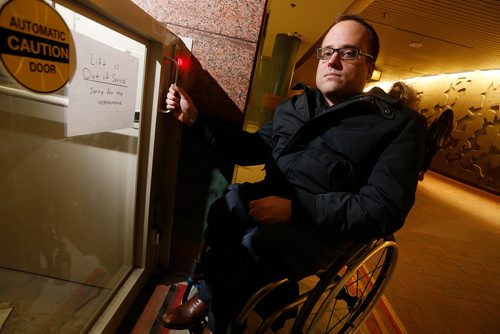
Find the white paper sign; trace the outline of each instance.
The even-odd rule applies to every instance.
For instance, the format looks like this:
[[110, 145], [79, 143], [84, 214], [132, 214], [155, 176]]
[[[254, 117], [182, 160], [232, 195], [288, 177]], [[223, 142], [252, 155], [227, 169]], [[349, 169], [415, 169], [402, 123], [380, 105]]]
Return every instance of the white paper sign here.
[[72, 136], [109, 131], [132, 127], [134, 117], [137, 88], [138, 62], [137, 58], [125, 52], [116, 49], [91, 38], [75, 32], [73, 35], [76, 46], [77, 64], [75, 74], [69, 86], [69, 104], [66, 117], [66, 136]]

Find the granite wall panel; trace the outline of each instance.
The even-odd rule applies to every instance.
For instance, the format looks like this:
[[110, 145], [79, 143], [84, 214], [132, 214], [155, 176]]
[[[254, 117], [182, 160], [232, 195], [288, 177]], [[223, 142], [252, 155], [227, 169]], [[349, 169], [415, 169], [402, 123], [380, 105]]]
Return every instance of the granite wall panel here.
[[193, 39], [193, 51], [189, 66], [189, 72], [188, 85], [191, 96], [198, 106], [202, 106], [202, 112], [211, 115], [241, 123], [249, 91], [255, 57], [255, 44], [247, 41], [235, 39], [181, 27], [176, 27], [176, 34]]
[[257, 42], [259, 36], [262, 17], [266, 2], [265, 0], [220, 0], [216, 1], [210, 0], [134, 0], [134, 2], [147, 11], [160, 22], [165, 22], [171, 25], [194, 28], [194, 29], [250, 41]]
[[266, 0], [249, 0], [233, 1], [229, 0], [211, 1], [177, 0], [132, 0], [139, 6], [160, 22], [165, 23], [169, 30], [179, 36], [193, 39], [191, 67], [189, 73], [189, 89], [195, 102], [204, 107], [202, 111], [240, 122], [244, 117], [233, 115], [237, 109], [241, 115], [245, 108], [257, 52], [257, 46], [266, 5]]

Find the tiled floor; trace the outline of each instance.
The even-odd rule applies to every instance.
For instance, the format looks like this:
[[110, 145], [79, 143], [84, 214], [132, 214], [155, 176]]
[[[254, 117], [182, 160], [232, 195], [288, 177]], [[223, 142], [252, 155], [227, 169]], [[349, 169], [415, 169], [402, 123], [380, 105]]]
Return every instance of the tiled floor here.
[[400, 251], [400, 259], [393, 278], [385, 294], [409, 333], [415, 334], [442, 333], [500, 333], [500, 204], [498, 196], [480, 191], [436, 174], [429, 172], [423, 182], [419, 185], [416, 202], [404, 226], [396, 235]]

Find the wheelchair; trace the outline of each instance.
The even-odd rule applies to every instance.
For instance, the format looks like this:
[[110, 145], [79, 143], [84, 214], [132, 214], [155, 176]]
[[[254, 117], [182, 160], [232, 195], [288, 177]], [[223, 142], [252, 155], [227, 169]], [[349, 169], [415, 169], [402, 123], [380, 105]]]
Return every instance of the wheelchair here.
[[397, 260], [398, 250], [394, 237], [391, 235], [383, 238], [375, 239], [366, 244], [355, 244], [344, 253], [337, 257], [324, 269], [313, 275], [298, 281], [302, 291], [296, 300], [280, 309], [265, 319], [259, 319], [253, 323], [247, 321], [258, 304], [264, 297], [279, 286], [286, 283], [289, 279], [285, 279], [268, 284], [256, 292], [248, 301], [237, 317], [233, 326], [237, 333], [241, 327], [247, 326], [251, 333], [268, 333], [280, 316], [294, 309], [298, 309], [298, 314], [292, 321], [285, 324], [281, 332], [294, 334], [303, 333], [350, 333], [355, 332], [367, 317], [381, 296], [394, 270]]
[[[261, 302], [265, 302], [264, 298], [277, 288], [290, 282], [287, 278], [267, 284], [254, 293], [239, 313], [229, 329], [229, 333], [284, 333], [288, 334], [311, 333], [354, 333], [368, 316], [382, 295], [384, 290], [387, 285], [397, 263], [398, 250], [393, 234], [382, 238], [376, 238], [367, 243], [354, 243], [336, 257], [323, 269], [316, 273], [298, 281], [301, 293], [295, 300], [277, 309], [265, 318], [261, 318], [256, 310]], [[194, 262], [192, 272], [188, 277], [187, 286], [181, 302], [187, 301], [194, 293], [193, 289], [203, 277], [201, 269], [200, 255]], [[276, 330], [275, 324], [279, 323], [282, 316], [286, 315], [295, 312], [295, 317], [277, 326], [283, 328]], [[206, 324], [205, 320], [200, 324], [189, 329], [191, 334], [199, 334]]]
[[[381, 297], [394, 271], [398, 256], [398, 248], [393, 234], [379, 238], [375, 238], [366, 243], [354, 243], [329, 263], [324, 269], [298, 281], [301, 293], [295, 300], [277, 309], [270, 315], [263, 318], [257, 314], [256, 310], [260, 302], [273, 291], [279, 287], [291, 281], [287, 278], [267, 284], [252, 295], [231, 325], [229, 333], [243, 333], [259, 334], [276, 332], [289, 334], [342, 333], [354, 333], [364, 322]], [[447, 109], [431, 125], [427, 132], [424, 163], [420, 173], [420, 181], [427, 170], [433, 157], [452, 132], [453, 114], [451, 109]], [[192, 273], [188, 278], [187, 287], [183, 297], [183, 303], [192, 295], [192, 288], [203, 278], [200, 269], [201, 254], [193, 264]], [[282, 317], [295, 311], [295, 317], [278, 326], [283, 328], [277, 330], [274, 326]], [[205, 321], [189, 330], [191, 334], [197, 334], [206, 325]], [[205, 245], [200, 254], [206, 251]]]

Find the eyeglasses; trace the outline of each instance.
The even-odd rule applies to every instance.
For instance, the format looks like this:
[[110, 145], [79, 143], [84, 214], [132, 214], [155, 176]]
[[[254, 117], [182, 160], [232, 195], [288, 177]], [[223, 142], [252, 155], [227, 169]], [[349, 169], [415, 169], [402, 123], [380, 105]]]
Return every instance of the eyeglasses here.
[[329, 60], [333, 56], [335, 52], [338, 52], [340, 60], [353, 60], [358, 59], [359, 55], [363, 55], [368, 57], [373, 60], [373, 56], [360, 50], [361, 49], [351, 47], [339, 48], [335, 48], [326, 47], [322, 48], [316, 48], [316, 55], [319, 60]]

